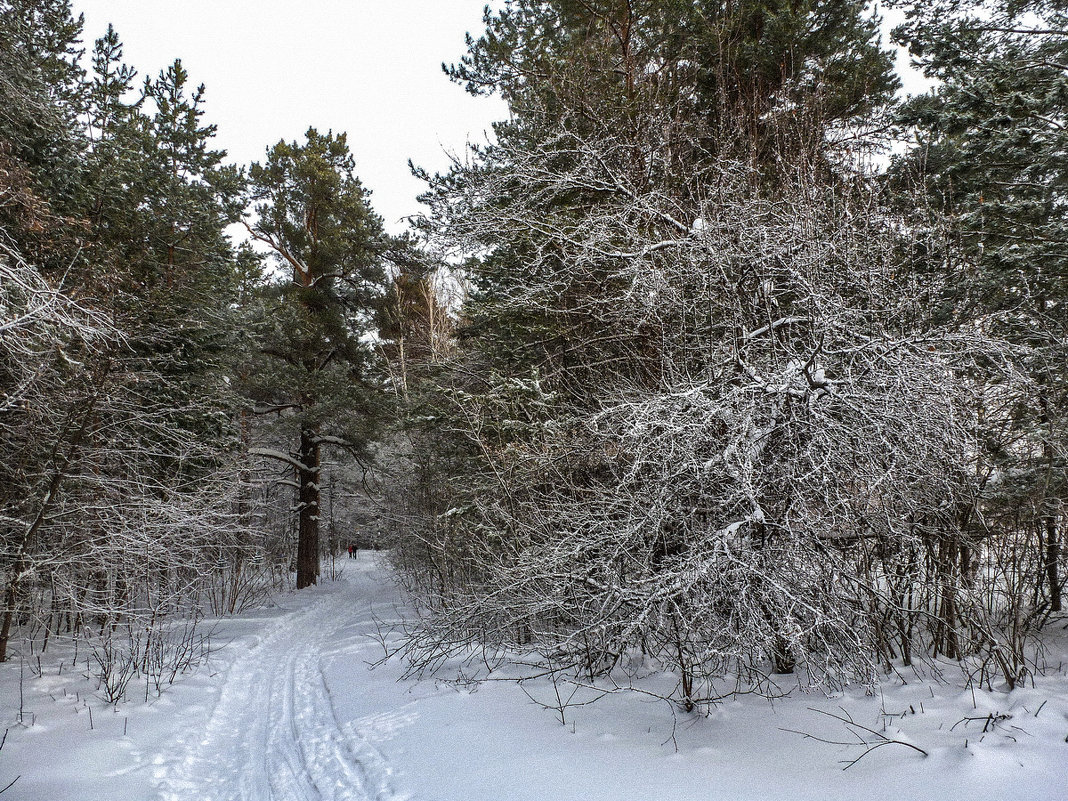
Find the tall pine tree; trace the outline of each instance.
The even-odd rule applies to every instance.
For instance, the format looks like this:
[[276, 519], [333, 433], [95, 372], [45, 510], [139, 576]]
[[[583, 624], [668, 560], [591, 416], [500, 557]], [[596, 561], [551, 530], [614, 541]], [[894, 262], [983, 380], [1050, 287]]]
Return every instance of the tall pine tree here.
[[279, 416], [295, 442], [291, 454], [277, 454], [293, 466], [298, 484], [297, 588], [318, 582], [323, 446], [339, 448], [357, 455], [366, 450], [379, 416], [372, 333], [376, 305], [384, 292], [384, 257], [390, 245], [379, 218], [370, 208], [367, 192], [354, 173], [354, 163], [345, 134], [321, 133], [311, 127], [304, 143], [281, 141], [268, 150], [266, 161], [252, 165], [250, 175], [255, 220], [248, 228], [253, 238], [270, 249], [276, 274], [266, 291], [266, 315], [259, 332], [259, 348], [264, 360], [246, 388], [260, 412]]

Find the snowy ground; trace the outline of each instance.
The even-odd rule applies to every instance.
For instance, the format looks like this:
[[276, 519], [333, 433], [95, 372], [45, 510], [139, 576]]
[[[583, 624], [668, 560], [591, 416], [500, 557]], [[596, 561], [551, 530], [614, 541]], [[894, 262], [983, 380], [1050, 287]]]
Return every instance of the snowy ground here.
[[[710, 715], [674, 715], [666, 704], [631, 693], [610, 695], [593, 705], [567, 708], [561, 719], [527, 697], [555, 700], [549, 683], [487, 682], [472, 688], [435, 680], [401, 680], [402, 665], [367, 668], [383, 654], [373, 635], [380, 620], [396, 616], [397, 595], [374, 554], [346, 564], [341, 580], [282, 598], [276, 608], [220, 622], [216, 642], [227, 642], [198, 673], [183, 679], [157, 699], [108, 706], [94, 694], [95, 686], [75, 671], [47, 667], [39, 678], [18, 658], [0, 666], [0, 727], [9, 730], [0, 755], [0, 788], [19, 776], [2, 801], [148, 801], [343, 801], [682, 801], [804, 799], [936, 799], [1068, 801], [1068, 679], [1055, 667], [1028, 688], [1009, 693], [961, 690], [958, 682], [889, 678], [879, 694], [850, 693], [834, 698], [796, 692], [772, 704], [752, 696], [724, 703]], [[844, 772], [842, 762], [859, 757], [865, 747], [827, 744], [794, 732], [835, 741], [853, 740], [844, 723], [819, 711], [850, 717], [877, 733], [918, 746], [929, 756], [898, 743], [880, 747]]]

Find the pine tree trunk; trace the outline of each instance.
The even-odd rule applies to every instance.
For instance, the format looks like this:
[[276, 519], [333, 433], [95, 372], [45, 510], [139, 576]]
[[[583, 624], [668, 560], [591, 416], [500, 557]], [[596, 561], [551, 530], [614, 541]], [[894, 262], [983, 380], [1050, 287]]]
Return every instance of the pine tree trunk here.
[[297, 590], [316, 584], [319, 573], [320, 466], [321, 458], [318, 431], [314, 426], [301, 430], [300, 455], [299, 460], [302, 467], [298, 469], [299, 493], [299, 516], [297, 562]]
[[[1041, 388], [1040, 402], [1041, 406], [1040, 423], [1044, 436], [1042, 454], [1045, 467], [1045, 475], [1043, 504], [1045, 513], [1044, 518], [1039, 524], [1044, 550], [1044, 565], [1049, 594], [1051, 612], [1058, 612], [1062, 611], [1061, 585], [1059, 576], [1060, 544], [1058, 533], [1058, 501], [1053, 494], [1053, 479], [1055, 459], [1052, 441], [1053, 434], [1050, 410], [1050, 391], [1045, 374], [1040, 374], [1039, 381]], [[1044, 312], [1047, 308], [1047, 302], [1043, 299], [1040, 307]]]
[[17, 580], [13, 578], [8, 581], [4, 594], [4, 602], [3, 621], [0, 627], [0, 662], [6, 661], [11, 629], [15, 611], [17, 596]]
[[1062, 612], [1061, 582], [1059, 576], [1060, 542], [1058, 534], [1057, 515], [1051, 511], [1045, 518], [1045, 569], [1050, 599], [1050, 612]]

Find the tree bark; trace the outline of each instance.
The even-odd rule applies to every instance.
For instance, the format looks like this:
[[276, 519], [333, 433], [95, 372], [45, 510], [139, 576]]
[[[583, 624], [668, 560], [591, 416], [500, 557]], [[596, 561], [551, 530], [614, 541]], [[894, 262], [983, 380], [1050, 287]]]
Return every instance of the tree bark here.
[[1061, 583], [1059, 575], [1060, 547], [1060, 540], [1058, 534], [1058, 523], [1056, 513], [1051, 511], [1045, 518], [1044, 522], [1045, 534], [1045, 568], [1050, 599], [1050, 612], [1062, 612], [1062, 604]]
[[313, 426], [302, 429], [301, 434], [298, 475], [299, 491], [299, 515], [297, 561], [297, 590], [316, 584], [319, 573], [319, 540], [320, 496], [321, 450], [317, 428]]
[[[1041, 389], [1041, 407], [1040, 422], [1043, 433], [1042, 455], [1045, 468], [1045, 478], [1043, 495], [1044, 519], [1039, 523], [1040, 537], [1042, 538], [1044, 565], [1049, 594], [1051, 612], [1058, 612], [1062, 611], [1061, 584], [1059, 576], [1060, 544], [1058, 533], [1058, 518], [1059, 504], [1053, 493], [1054, 452], [1053, 445], [1052, 417], [1050, 411], [1050, 390], [1045, 373], [1039, 375], [1039, 382]], [[1047, 305], [1046, 299], [1042, 299], [1040, 308], [1045, 312]]]

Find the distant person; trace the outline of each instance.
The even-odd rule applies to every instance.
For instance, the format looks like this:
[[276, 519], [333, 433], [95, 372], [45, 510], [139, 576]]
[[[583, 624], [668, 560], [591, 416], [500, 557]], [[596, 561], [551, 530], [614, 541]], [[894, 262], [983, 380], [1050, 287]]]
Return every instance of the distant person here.
[[356, 546], [350, 544], [348, 548], [349, 557], [355, 560], [356, 556]]

